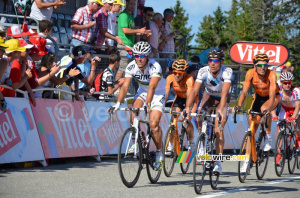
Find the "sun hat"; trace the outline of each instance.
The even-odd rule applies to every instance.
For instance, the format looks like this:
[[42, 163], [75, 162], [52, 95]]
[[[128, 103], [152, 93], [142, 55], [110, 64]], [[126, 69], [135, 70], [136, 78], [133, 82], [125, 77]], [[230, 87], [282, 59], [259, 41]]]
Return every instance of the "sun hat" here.
[[25, 52], [26, 50], [26, 48], [25, 47], [21, 47], [19, 41], [16, 39], [12, 39], [8, 40], [4, 43], [9, 46], [9, 47], [5, 49], [6, 53], [9, 53], [17, 51], [21, 52]]
[[33, 36], [29, 38], [29, 40], [34, 46], [34, 47], [30, 49], [29, 54], [33, 54], [42, 55], [42, 56], [48, 54], [48, 50], [46, 48], [46, 44], [47, 42], [45, 38], [38, 36]]

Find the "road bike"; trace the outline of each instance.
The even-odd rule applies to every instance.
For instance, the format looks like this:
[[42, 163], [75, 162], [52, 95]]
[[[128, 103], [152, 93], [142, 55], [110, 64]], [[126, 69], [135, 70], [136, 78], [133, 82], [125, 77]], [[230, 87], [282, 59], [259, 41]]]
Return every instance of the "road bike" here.
[[198, 137], [196, 144], [195, 152], [195, 156], [193, 162], [193, 177], [194, 189], [197, 194], [200, 194], [204, 183], [204, 179], [207, 171], [208, 172], [212, 189], [217, 189], [217, 185], [219, 180], [219, 173], [213, 172], [214, 166], [215, 161], [208, 161], [198, 160], [198, 156], [203, 156], [207, 154], [207, 156], [217, 154], [214, 150], [216, 136], [215, 131], [215, 120], [218, 115], [218, 124], [221, 130], [221, 121], [220, 114], [215, 114], [216, 109], [214, 105], [212, 114], [207, 114], [199, 113], [201, 114], [194, 113], [190, 113], [190, 117], [197, 117], [199, 121], [201, 118], [202, 122], [201, 132]]
[[[250, 160], [244, 161], [238, 161], [238, 177], [240, 182], [244, 184], [246, 177], [250, 174], [250, 170], [255, 162], [256, 165], [256, 175], [259, 180], [263, 178], [266, 172], [270, 153], [270, 151], [264, 151], [264, 146], [268, 140], [267, 140], [265, 128], [268, 128], [267, 123], [267, 118], [266, 114], [250, 110], [246, 111], [239, 110], [238, 112], [245, 114], [251, 114], [252, 117], [250, 121], [250, 125], [244, 136], [241, 146], [240, 151], [240, 155], [244, 155], [248, 154]], [[255, 141], [255, 134], [254, 127], [255, 123], [259, 123], [261, 127], [260, 126], [260, 131], [258, 135], [258, 139]], [[242, 163], [248, 163], [247, 167], [245, 172], [241, 171]], [[264, 123], [257, 121], [256, 116], [260, 116], [264, 118]], [[236, 123], [236, 111], [234, 114], [234, 123]]]
[[[153, 134], [149, 126], [151, 122], [147, 113], [147, 108], [121, 108], [117, 111], [129, 111], [134, 113], [134, 118], [132, 126], [127, 129], [122, 136], [119, 148], [118, 155], [118, 168], [121, 179], [124, 185], [130, 188], [134, 186], [137, 182], [139, 178], [141, 171], [143, 168], [143, 164], [146, 164], [147, 174], [149, 179], [151, 183], [156, 183], [159, 179], [161, 174], [161, 170], [157, 171], [154, 170], [156, 155], [156, 147], [153, 140]], [[147, 135], [140, 131], [139, 126], [140, 122], [146, 124], [147, 128]], [[145, 121], [139, 118], [140, 111], [144, 111], [147, 118]], [[110, 107], [110, 115], [113, 113], [114, 109]]]
[[[183, 119], [178, 118], [181, 113], [181, 112], [176, 111], [164, 110], [164, 113], [170, 113], [171, 115], [171, 122], [166, 134], [165, 134], [163, 150], [164, 156], [164, 165], [163, 169], [166, 176], [170, 177], [173, 171], [175, 163], [181, 151], [188, 151], [187, 145], [188, 139], [188, 135], [186, 129], [187, 125], [186, 114], [185, 114]], [[189, 167], [190, 163], [180, 163], [180, 167], [183, 174], [187, 174]], [[181, 132], [179, 135], [178, 128], [178, 122], [182, 122], [183, 124], [182, 125]]]
[[287, 160], [288, 166], [288, 170], [290, 174], [293, 174], [297, 163], [298, 161], [298, 154], [296, 151], [296, 139], [294, 129], [294, 127], [292, 123], [285, 119], [281, 119], [278, 123], [279, 131], [276, 141], [275, 150], [275, 155], [274, 159], [275, 163], [275, 170], [276, 174], [280, 177], [282, 175], [284, 168], [285, 164], [285, 160]]

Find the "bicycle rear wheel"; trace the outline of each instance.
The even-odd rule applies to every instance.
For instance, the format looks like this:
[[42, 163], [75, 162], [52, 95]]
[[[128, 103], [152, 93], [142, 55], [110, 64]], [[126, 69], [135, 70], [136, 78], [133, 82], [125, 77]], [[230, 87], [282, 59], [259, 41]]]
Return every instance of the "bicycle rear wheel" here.
[[265, 145], [267, 140], [265, 135], [262, 135], [260, 132], [260, 136], [259, 139], [258, 139], [260, 143], [257, 148], [257, 153], [256, 170], [256, 175], [259, 180], [261, 180], [264, 176], [266, 172], [267, 168], [270, 151], [265, 152], [264, 149], [264, 145]]
[[[138, 137], [138, 141], [137, 143], [134, 137], [136, 132], [135, 133], [135, 128], [131, 127], [126, 130], [123, 135], [120, 144], [118, 154], [118, 168], [121, 179], [124, 185], [128, 187], [129, 188], [134, 186], [137, 182], [139, 178], [142, 168], [141, 145], [140, 139]], [[136, 155], [134, 155], [134, 152], [129, 152], [129, 148], [134, 148], [134, 145], [137, 146], [136, 151]]]
[[146, 166], [147, 172], [148, 177], [151, 183], [157, 183], [157, 182], [159, 179], [161, 174], [161, 170], [157, 171], [154, 170], [156, 157], [156, 147], [154, 142], [153, 139], [152, 135], [149, 136], [149, 141], [146, 148], [147, 148], [147, 153], [148, 153]]
[[197, 156], [200, 156], [205, 155], [205, 150], [206, 152], [205, 145], [205, 134], [201, 134], [198, 138], [196, 144], [196, 150], [195, 148], [196, 153], [193, 162], [193, 177], [194, 189], [197, 194], [200, 194], [201, 192], [204, 181], [204, 179], [206, 172], [205, 161], [199, 161], [197, 160]]
[[[186, 133], [187, 132], [183, 129], [181, 133], [182, 141], [180, 147], [182, 152], [183, 151], [187, 151], [188, 141]], [[191, 163], [180, 163], [180, 167], [183, 174], [186, 174], [188, 171], [190, 164]]]
[[[163, 150], [164, 160], [164, 164], [163, 168], [164, 172], [167, 177], [170, 177], [173, 171], [175, 163], [177, 158], [176, 147], [175, 133], [175, 129], [174, 126], [170, 126], [167, 131], [166, 135], [165, 136]], [[167, 151], [167, 149], [169, 145], [170, 142], [173, 142], [173, 147], [172, 151]]]
[[282, 130], [282, 132], [280, 132], [278, 136], [277, 136], [275, 148], [275, 154], [274, 158], [275, 164], [275, 171], [278, 177], [279, 175], [279, 178], [282, 174], [284, 169], [286, 156], [286, 149], [285, 135]]
[[298, 157], [298, 155], [296, 151], [296, 144], [295, 135], [292, 135], [290, 140], [289, 138], [288, 141], [290, 141], [288, 145], [291, 145], [288, 148], [287, 156], [288, 160], [288, 169], [290, 174], [293, 174], [295, 169]]
[[247, 142], [248, 143], [250, 143], [250, 154], [248, 164], [244, 172], [242, 169], [241, 171], [242, 165], [243, 167], [245, 162], [246, 164], [246, 161], [239, 161], [238, 164], [238, 177], [240, 182], [243, 183], [244, 183], [249, 171], [250, 171], [251, 157], [252, 150], [251, 137], [251, 131], [248, 131], [245, 135], [243, 141], [241, 145], [240, 151], [240, 155], [246, 155]]

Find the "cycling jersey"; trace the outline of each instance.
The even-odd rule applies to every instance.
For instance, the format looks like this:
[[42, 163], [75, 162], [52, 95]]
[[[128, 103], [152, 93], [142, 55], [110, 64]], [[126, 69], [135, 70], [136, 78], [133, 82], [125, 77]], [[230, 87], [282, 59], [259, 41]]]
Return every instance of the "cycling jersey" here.
[[171, 89], [172, 87], [177, 96], [179, 96], [181, 98], [187, 98], [187, 90], [193, 88], [194, 80], [192, 76], [188, 74], [185, 74], [185, 75], [181, 81], [181, 82], [178, 83], [175, 79], [175, 77], [173, 73], [166, 78], [166, 89]]
[[270, 91], [273, 91], [277, 93], [279, 92], [279, 88], [276, 82], [276, 73], [273, 71], [267, 70], [266, 74], [263, 79], [263, 80], [260, 79], [257, 73], [255, 68], [248, 70], [248, 72], [246, 74], [244, 85], [244, 87], [250, 87], [250, 84], [252, 84], [255, 90], [256, 94], [257, 94], [262, 97], [268, 97]]
[[227, 82], [231, 83], [232, 73], [232, 69], [222, 65], [220, 69], [220, 71], [216, 78], [214, 78], [210, 72], [210, 70], [209, 66], [204, 67], [199, 70], [197, 77], [196, 82], [203, 83], [205, 84], [205, 89], [208, 94], [215, 97], [221, 97], [221, 96], [223, 85], [226, 81]]
[[290, 98], [284, 98], [283, 95], [283, 90], [281, 89], [279, 93], [280, 95], [280, 103], [282, 108], [280, 109], [279, 118], [282, 119], [289, 117], [291, 117], [294, 112], [295, 108], [295, 103], [296, 101], [300, 101], [300, 89], [296, 88], [297, 87], [292, 87], [291, 89], [291, 93]]
[[147, 92], [148, 90], [150, 81], [152, 77], [157, 77], [161, 78], [155, 90], [155, 94], [163, 94], [164, 96], [165, 90], [165, 80], [162, 76], [162, 69], [159, 63], [157, 62], [153, 59], [149, 59], [147, 66], [144, 71], [145, 72], [142, 72], [136, 63], [135, 59], [127, 65], [125, 72], [125, 77], [128, 77], [133, 78], [138, 82], [139, 86], [139, 91], [141, 92], [142, 91]]

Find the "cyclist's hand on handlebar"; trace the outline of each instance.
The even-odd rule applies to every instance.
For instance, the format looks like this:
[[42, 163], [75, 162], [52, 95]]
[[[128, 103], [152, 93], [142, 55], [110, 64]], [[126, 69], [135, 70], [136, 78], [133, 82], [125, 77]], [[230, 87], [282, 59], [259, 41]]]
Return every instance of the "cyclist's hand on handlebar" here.
[[[184, 114], [186, 114], [186, 118], [189, 119], [190, 117], [190, 109], [189, 108], [185, 108], [181, 113], [181, 117], [184, 118], [185, 115]], [[184, 112], [185, 112], [186, 113], [184, 113]]]
[[289, 117], [286, 119], [290, 122], [294, 122], [295, 120], [295, 118], [293, 117]]
[[278, 121], [278, 117], [276, 116], [272, 116], [272, 120], [276, 122]]
[[262, 112], [266, 115], [270, 115], [271, 111], [268, 109], [266, 109]]
[[[225, 121], [224, 120], [223, 118], [224, 118], [223, 112], [220, 110], [217, 112], [219, 113], [221, 118], [221, 122]], [[219, 117], [218, 118], [219, 120]]]
[[120, 106], [120, 102], [117, 102], [114, 106], [110, 107], [107, 111], [107, 113], [111, 113], [112, 109], [114, 114], [117, 110], [118, 110]]

